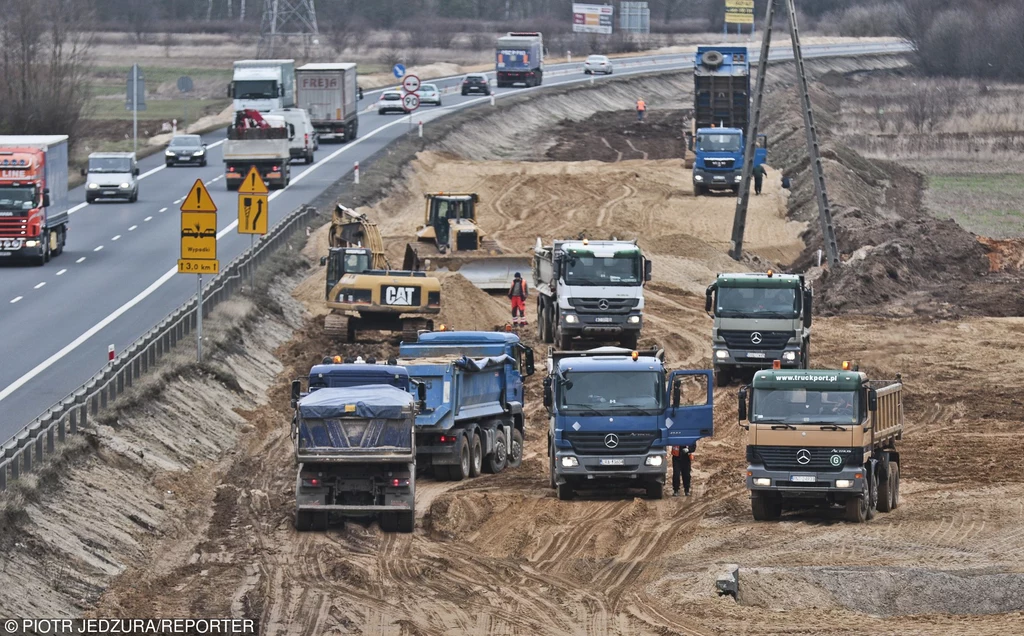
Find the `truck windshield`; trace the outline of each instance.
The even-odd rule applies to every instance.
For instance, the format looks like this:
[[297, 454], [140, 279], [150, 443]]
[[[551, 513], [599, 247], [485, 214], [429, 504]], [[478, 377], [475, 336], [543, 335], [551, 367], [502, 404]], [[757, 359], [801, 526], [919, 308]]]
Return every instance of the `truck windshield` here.
[[697, 137], [697, 144], [698, 150], [705, 152], [739, 152], [741, 148], [740, 134], [704, 134]]
[[234, 99], [272, 99], [278, 97], [277, 92], [277, 82], [273, 80], [239, 80], [234, 83]]
[[0, 211], [14, 211], [21, 212], [30, 210], [35, 206], [36, 196], [34, 187], [2, 187], [0, 190]]
[[131, 172], [131, 160], [127, 158], [113, 157], [115, 158], [89, 158], [88, 173], [126, 173]]
[[753, 316], [771, 318], [795, 318], [799, 316], [800, 307], [799, 302], [799, 297], [794, 288], [741, 288], [726, 287], [717, 289], [717, 304], [715, 314], [721, 317], [742, 317]]
[[567, 412], [599, 411], [603, 414], [610, 411], [644, 411], [646, 415], [660, 413], [663, 409], [663, 373], [655, 371], [622, 373], [618, 372], [569, 372], [564, 375], [569, 382], [561, 386], [560, 403], [560, 410]]
[[857, 424], [858, 400], [856, 391], [821, 391], [801, 389], [754, 389], [751, 422], [758, 424], [780, 423], [793, 424], [807, 423], [840, 424]]
[[567, 254], [564, 263], [564, 277], [566, 284], [584, 286], [633, 286], [642, 282], [642, 269], [639, 256], [635, 254], [631, 254], [611, 257], [597, 257], [590, 255]]

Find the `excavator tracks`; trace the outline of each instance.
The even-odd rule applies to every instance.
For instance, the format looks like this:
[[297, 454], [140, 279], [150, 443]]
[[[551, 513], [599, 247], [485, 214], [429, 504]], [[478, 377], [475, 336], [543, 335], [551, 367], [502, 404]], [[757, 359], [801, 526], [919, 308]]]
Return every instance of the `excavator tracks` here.
[[343, 340], [349, 343], [355, 342], [355, 330], [350, 317], [334, 313], [330, 313], [325, 317], [324, 328], [326, 335], [332, 338]]

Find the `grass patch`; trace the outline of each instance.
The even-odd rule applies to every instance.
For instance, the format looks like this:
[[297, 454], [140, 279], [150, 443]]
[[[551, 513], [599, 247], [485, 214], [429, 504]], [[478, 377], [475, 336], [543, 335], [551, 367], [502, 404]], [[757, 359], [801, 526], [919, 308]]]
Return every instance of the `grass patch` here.
[[969, 231], [979, 235], [1002, 239], [1024, 237], [1024, 175], [1016, 174], [990, 173], [986, 174], [936, 174], [928, 176], [925, 203], [932, 213], [942, 218], [951, 218]]

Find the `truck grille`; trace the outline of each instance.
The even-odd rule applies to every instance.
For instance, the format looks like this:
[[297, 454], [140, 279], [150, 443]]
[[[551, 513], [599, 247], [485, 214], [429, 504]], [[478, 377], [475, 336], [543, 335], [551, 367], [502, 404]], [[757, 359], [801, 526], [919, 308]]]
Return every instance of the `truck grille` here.
[[705, 159], [704, 163], [707, 168], [720, 169], [732, 169], [734, 165], [735, 161], [733, 158], [713, 158], [711, 159]]
[[[763, 464], [767, 470], [789, 471], [839, 472], [845, 464], [857, 466], [861, 463], [862, 453], [861, 449], [825, 447], [771, 446], [747, 446], [747, 461], [751, 464]], [[806, 463], [801, 463], [800, 458], [807, 458]], [[838, 456], [841, 460], [832, 460]]]
[[22, 237], [27, 236], [28, 222], [28, 217], [17, 217], [9, 218], [0, 218], [0, 235], [7, 236], [17, 236]]
[[[658, 438], [658, 432], [617, 431], [587, 432], [565, 431], [562, 437], [571, 443], [575, 452], [581, 455], [623, 455], [646, 454], [654, 440]], [[609, 446], [609, 436], [614, 436], [613, 445]]]
[[639, 299], [569, 299], [569, 305], [579, 312], [598, 313], [627, 313], [638, 305]]
[[730, 349], [739, 349], [758, 350], [762, 349], [771, 350], [783, 349], [789, 340], [795, 336], [794, 332], [752, 331], [728, 331], [720, 330], [719, 335], [723, 338]]

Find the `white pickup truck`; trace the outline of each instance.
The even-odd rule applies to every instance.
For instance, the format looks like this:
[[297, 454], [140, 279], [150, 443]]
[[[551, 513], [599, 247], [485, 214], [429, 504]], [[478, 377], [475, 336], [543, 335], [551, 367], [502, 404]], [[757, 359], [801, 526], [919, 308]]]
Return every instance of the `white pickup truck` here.
[[290, 183], [290, 161], [291, 157], [288, 130], [284, 117], [267, 115], [262, 118], [270, 124], [270, 128], [260, 128], [233, 126], [228, 129], [228, 137], [224, 144], [223, 153], [226, 171], [225, 178], [228, 190], [237, 190], [248, 173], [251, 167], [255, 167], [270, 189], [282, 189]]

